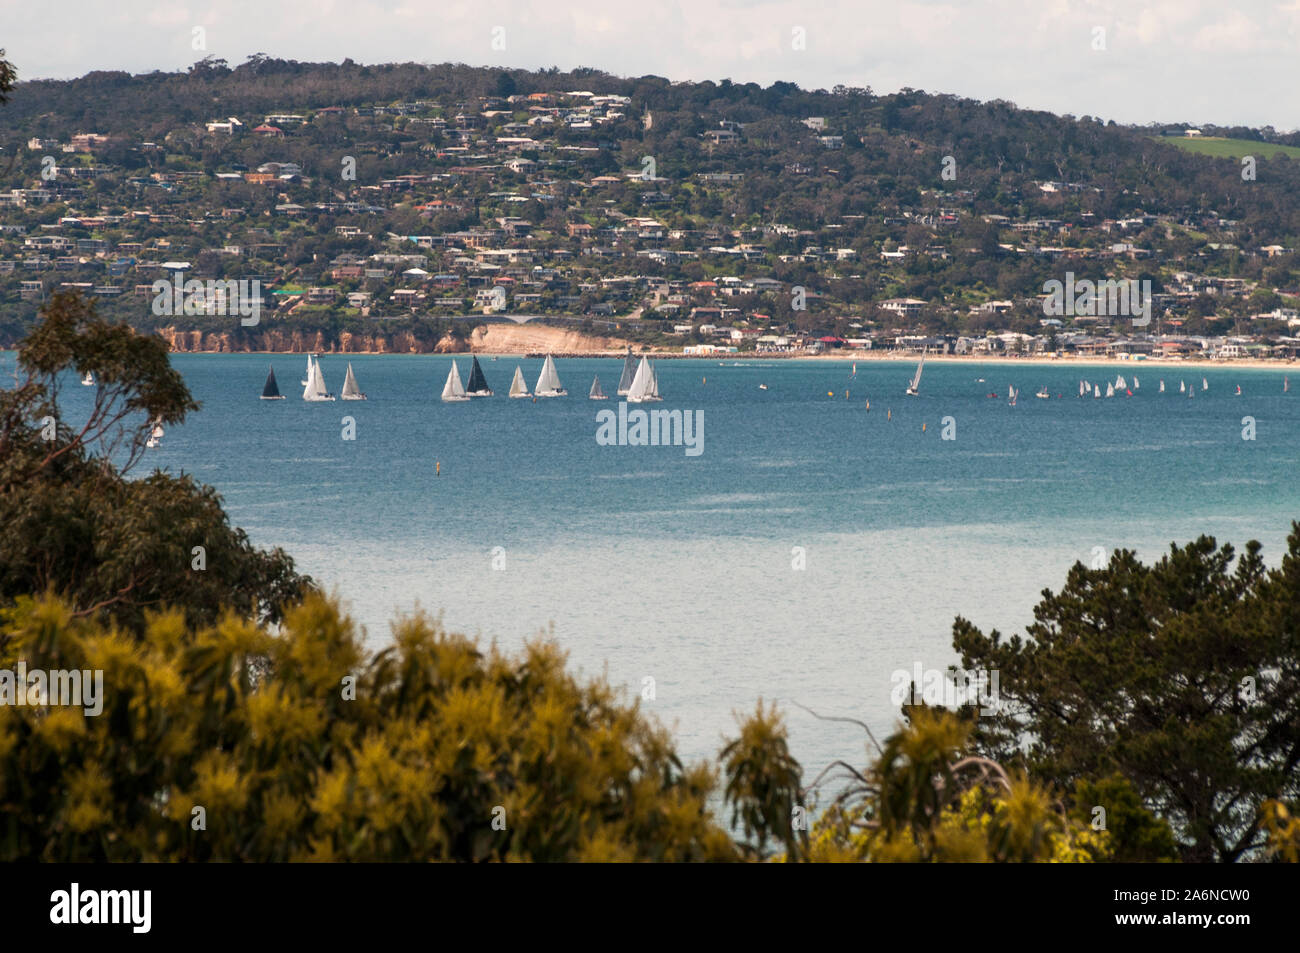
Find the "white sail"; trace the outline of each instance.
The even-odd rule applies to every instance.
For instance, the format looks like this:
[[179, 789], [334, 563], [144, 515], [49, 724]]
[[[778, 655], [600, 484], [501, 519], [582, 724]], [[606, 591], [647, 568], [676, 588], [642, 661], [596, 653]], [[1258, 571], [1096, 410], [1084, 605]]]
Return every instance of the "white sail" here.
[[344, 385], [340, 396], [344, 400], [365, 400], [366, 396], [360, 392], [357, 384], [351, 364], [349, 363], [347, 369]]
[[517, 365], [509, 391], [509, 398], [526, 398], [531, 396], [527, 388], [522, 372], [521, 368]]
[[925, 356], [924, 349], [913, 378], [909, 384], [907, 390], [907, 394], [912, 395], [917, 395], [919, 386], [922, 375]]
[[1208, 383], [1207, 379], [1203, 377], [1202, 384], [1202, 390], [1208, 390]]
[[1123, 376], [1118, 374], [1114, 386], [1117, 390], [1127, 389], [1127, 385]]
[[1108, 383], [1108, 384], [1105, 396], [1109, 398], [1114, 396], [1115, 391], [1114, 386]]
[[318, 361], [312, 361], [307, 383], [304, 389], [303, 397], [304, 401], [332, 401], [336, 399], [328, 391], [324, 381], [322, 372]]
[[466, 401], [470, 400], [461, 381], [455, 361], [453, 360], [441, 397], [442, 401]]
[[1162, 378], [1159, 383], [1159, 392], [1164, 394], [1165, 390], [1165, 384]]
[[1140, 389], [1140, 387], [1138, 379], [1135, 374], [1133, 381], [1133, 389], [1135, 390]]
[[1180, 393], [1186, 392], [1186, 385], [1185, 381], [1180, 381]]
[[533, 393], [538, 397], [554, 397], [567, 395], [560, 380], [552, 357], [548, 354]]
[[603, 400], [607, 399], [601, 388], [598, 376], [594, 376], [593, 383], [589, 395], [589, 399], [594, 400]]
[[1102, 396], [1099, 385], [1094, 385], [1093, 393], [1093, 397], [1098, 399]]
[[626, 396], [629, 403], [637, 403], [651, 401], [657, 401], [661, 399], [658, 395], [654, 371], [648, 359], [642, 357], [631, 386]]
[[81, 381], [82, 386], [95, 386], [95, 381], [93, 372], [87, 371]]

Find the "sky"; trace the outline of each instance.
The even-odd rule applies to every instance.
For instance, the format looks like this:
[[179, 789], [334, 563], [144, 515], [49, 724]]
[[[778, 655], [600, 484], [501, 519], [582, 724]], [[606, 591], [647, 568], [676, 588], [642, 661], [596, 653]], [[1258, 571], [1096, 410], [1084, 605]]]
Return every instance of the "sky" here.
[[93, 70], [179, 70], [210, 54], [237, 66], [253, 53], [303, 61], [415, 62], [527, 68], [588, 66], [624, 76], [654, 74], [676, 80], [789, 81], [807, 89], [865, 85], [882, 94], [906, 87], [1125, 123], [1180, 122], [1300, 129], [1300, 0], [911, 0], [305, 0], [64, 0], [54, 5], [1, 0], [0, 44], [23, 78], [72, 78]]

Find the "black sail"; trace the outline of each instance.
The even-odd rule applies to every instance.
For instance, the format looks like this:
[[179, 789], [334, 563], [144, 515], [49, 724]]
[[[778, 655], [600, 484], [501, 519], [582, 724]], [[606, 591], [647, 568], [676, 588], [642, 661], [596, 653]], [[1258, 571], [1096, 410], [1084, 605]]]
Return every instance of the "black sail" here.
[[280, 396], [276, 379], [274, 373], [273, 366], [269, 370], [262, 394], [262, 398], [275, 398]]
[[617, 390], [617, 395], [626, 395], [629, 391], [637, 368], [637, 364], [629, 347]]
[[491, 394], [492, 392], [487, 384], [480, 365], [476, 356], [472, 360], [472, 366], [466, 390], [467, 394]]

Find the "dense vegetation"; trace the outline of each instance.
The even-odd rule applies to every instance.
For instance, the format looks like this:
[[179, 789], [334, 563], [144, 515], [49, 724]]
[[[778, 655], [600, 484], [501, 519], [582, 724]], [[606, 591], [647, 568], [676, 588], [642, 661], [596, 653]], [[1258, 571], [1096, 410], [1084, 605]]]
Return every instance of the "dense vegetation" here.
[[[910, 90], [878, 97], [866, 89], [803, 90], [792, 84], [674, 83], [659, 77], [622, 78], [592, 70], [530, 72], [461, 66], [308, 64], [257, 56], [234, 68], [209, 58], [184, 73], [93, 73], [72, 81], [33, 81], [16, 86], [0, 136], [10, 188], [41, 186], [44, 151], [26, 142], [94, 131], [114, 137], [92, 155], [58, 156], [68, 175], [82, 172], [53, 203], [0, 216], [35, 231], [69, 216], [149, 210], [150, 215], [66, 234], [141, 245], [159, 261], [184, 256], [199, 277], [259, 276], [282, 290], [329, 284], [339, 297], [280, 318], [329, 338], [375, 328], [342, 295], [370, 291], [378, 314], [427, 322], [474, 311], [474, 292], [504, 274], [537, 298], [511, 308], [550, 315], [643, 316], [620, 330], [652, 336], [692, 307], [726, 305], [766, 327], [843, 335], [893, 321], [876, 307], [889, 297], [914, 297], [928, 304], [912, 326], [947, 333], [981, 333], [993, 327], [1040, 333], [1036, 294], [1068, 266], [1051, 249], [1069, 245], [1078, 271], [1149, 280], [1158, 294], [1178, 272], [1246, 279], [1253, 293], [1232, 296], [1200, 294], [1174, 306], [1182, 328], [1222, 334], [1300, 294], [1300, 161], [1259, 154], [1254, 179], [1244, 180], [1237, 159], [1198, 155], [1161, 141], [1165, 126], [1131, 127]], [[508, 216], [532, 226], [526, 241], [540, 267], [494, 272], [393, 237], [495, 227]], [[330, 279], [330, 263], [343, 254], [417, 253], [427, 271], [458, 278], [413, 309], [391, 303], [403, 265], [385, 279]], [[532, 125], [528, 94], [560, 94], [572, 89], [629, 98], [596, 126]], [[230, 333], [264, 345], [269, 326], [247, 329], [201, 317], [158, 318], [130, 293], [105, 301], [105, 311], [143, 328], [163, 324]], [[15, 306], [0, 326], [0, 340], [15, 341], [39, 303], [18, 298], [20, 280], [43, 274], [19, 269], [0, 276], [0, 295]], [[273, 188], [215, 176], [273, 161], [299, 166], [300, 177]], [[639, 241], [609, 236], [634, 216], [652, 216], [681, 237]], [[107, 262], [70, 257], [49, 280], [101, 283]], [[771, 278], [783, 288], [720, 298], [700, 281]], [[309, 117], [278, 140], [247, 131], [264, 115], [285, 110]], [[1297, 144], [1296, 136], [1262, 130], [1202, 128], [1263, 144]], [[600, 257], [567, 230], [575, 223], [607, 232]], [[209, 133], [206, 123], [234, 114], [247, 120], [241, 134]], [[658, 280], [681, 283], [673, 311], [647, 289]], [[704, 137], [725, 123], [741, 131], [735, 143], [714, 144]], [[969, 308], [993, 299], [1013, 302], [1007, 314], [973, 314]], [[499, 145], [508, 136], [536, 137], [522, 152]], [[390, 185], [402, 174], [436, 178], [409, 188]], [[1151, 253], [1143, 259], [1111, 252], [1116, 241]], [[713, 254], [710, 248], [742, 244], [756, 255]], [[789, 288], [807, 288], [808, 309], [794, 307]], [[1117, 232], [1098, 227], [1113, 220], [1146, 221]], [[655, 179], [628, 178], [653, 157]], [[339, 175], [344, 156], [356, 159], [355, 180]], [[507, 168], [507, 157], [534, 162], [529, 170]], [[642, 254], [657, 248], [678, 254], [661, 261]], [[1264, 322], [1251, 328], [1277, 334], [1287, 326]], [[1258, 249], [1273, 244], [1289, 251], [1264, 257]], [[811, 116], [825, 120], [822, 131], [804, 125]], [[1044, 193], [1044, 181], [1071, 186]], [[157, 277], [127, 271], [130, 282]], [[369, 210], [341, 209], [344, 199]]]

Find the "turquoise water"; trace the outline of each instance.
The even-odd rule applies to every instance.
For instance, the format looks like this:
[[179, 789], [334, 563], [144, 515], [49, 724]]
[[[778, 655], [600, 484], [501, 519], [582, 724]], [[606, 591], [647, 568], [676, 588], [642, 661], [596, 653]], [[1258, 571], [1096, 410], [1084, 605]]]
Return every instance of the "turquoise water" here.
[[[1059, 588], [1071, 563], [1091, 560], [1094, 547], [1131, 547], [1147, 560], [1203, 532], [1239, 544], [1256, 537], [1274, 562], [1300, 503], [1295, 477], [1300, 450], [1300, 393], [1282, 394], [1282, 371], [929, 364], [919, 398], [903, 397], [911, 365], [863, 363], [851, 382], [849, 364], [819, 361], [663, 361], [657, 364], [664, 408], [703, 411], [704, 453], [691, 457], [680, 447], [598, 446], [596, 412], [619, 404], [585, 399], [594, 373], [612, 395], [622, 361], [603, 359], [557, 361], [569, 398], [521, 402], [504, 396], [517, 363], [532, 388], [541, 360], [482, 360], [497, 397], [452, 405], [439, 401], [449, 356], [325, 356], [325, 381], [337, 393], [349, 359], [369, 401], [307, 404], [300, 400], [303, 355], [174, 355], [173, 360], [204, 407], [147, 458], [162, 469], [193, 474], [220, 489], [231, 516], [259, 544], [285, 546], [304, 570], [340, 592], [376, 648], [386, 642], [390, 618], [417, 605], [443, 614], [447, 625], [513, 648], [549, 625], [578, 670], [607, 676], [639, 697], [646, 676], [655, 681], [655, 699], [642, 703], [676, 731], [682, 753], [692, 759], [715, 756], [737, 713], [750, 711], [759, 697], [781, 703], [808, 777], [835, 758], [861, 761], [865, 741], [856, 727], [819, 721], [793, 704], [866, 721], [880, 736], [896, 722], [890, 677], [893, 670], [952, 665], [949, 630], [958, 613], [985, 627], [1022, 631], [1043, 588]], [[1136, 371], [1142, 385], [1132, 398], [1077, 399], [1079, 378], [1100, 382]], [[286, 401], [258, 401], [268, 363], [273, 363]], [[1256, 418], [1257, 439], [1241, 439], [1246, 415]], [[343, 417], [355, 417], [355, 441], [342, 440]], [[1177, 393], [1180, 378], [1199, 388], [1193, 401]], [[1008, 382], [1023, 392], [1014, 409], [1005, 399]], [[956, 439], [943, 441], [944, 417], [951, 417]], [[88, 390], [71, 386], [67, 401], [85, 400]], [[1054, 399], [1033, 398], [1044, 384]]]

